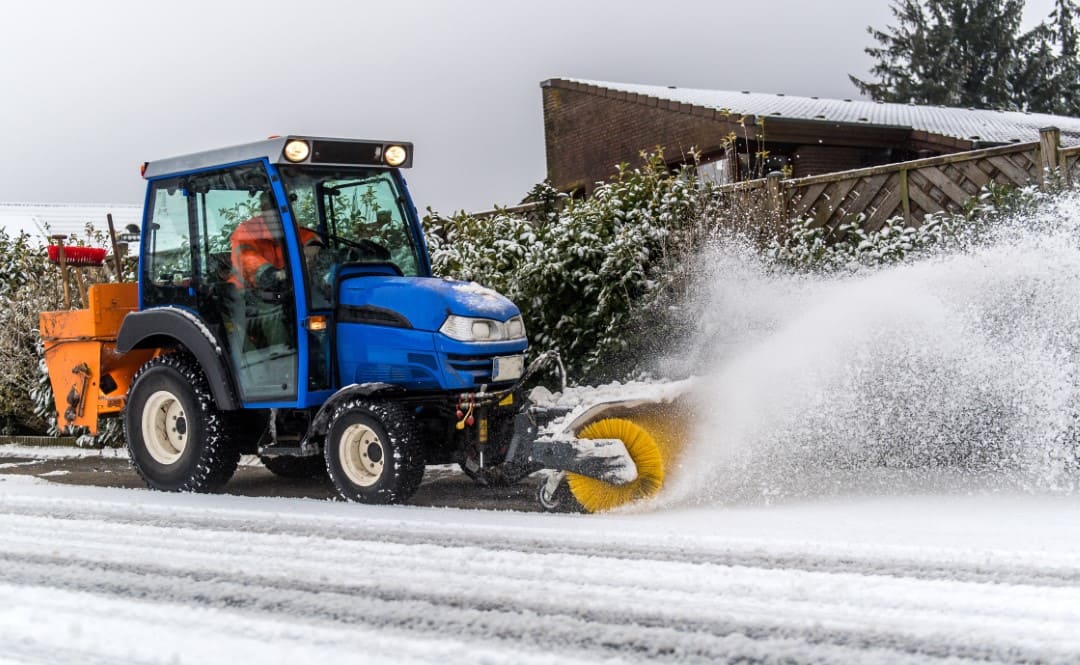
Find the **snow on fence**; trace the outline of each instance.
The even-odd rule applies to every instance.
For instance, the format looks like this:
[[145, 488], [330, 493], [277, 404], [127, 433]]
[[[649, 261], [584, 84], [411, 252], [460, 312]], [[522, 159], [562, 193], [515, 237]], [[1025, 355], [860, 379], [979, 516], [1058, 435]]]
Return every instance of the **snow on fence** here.
[[717, 193], [736, 209], [767, 211], [770, 225], [812, 217], [815, 226], [835, 227], [843, 223], [859, 220], [866, 231], [879, 229], [888, 218], [903, 217], [909, 225], [918, 225], [927, 213], [959, 211], [988, 184], [1024, 186], [1036, 183], [1043, 185], [1056, 180], [1068, 185], [1080, 182], [1080, 146], [1060, 148], [1060, 130], [1046, 127], [1040, 133], [1040, 141], [1002, 146], [867, 168], [787, 180], [779, 173], [772, 173], [766, 178], [721, 186]]

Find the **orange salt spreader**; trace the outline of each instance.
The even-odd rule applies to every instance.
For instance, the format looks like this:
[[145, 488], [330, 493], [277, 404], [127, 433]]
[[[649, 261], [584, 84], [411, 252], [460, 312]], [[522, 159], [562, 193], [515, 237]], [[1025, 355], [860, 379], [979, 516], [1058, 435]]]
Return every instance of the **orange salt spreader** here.
[[[77, 281], [86, 308], [44, 312], [39, 313], [40, 334], [44, 344], [45, 359], [53, 389], [60, 427], [79, 426], [88, 428], [91, 433], [98, 433], [98, 416], [118, 414], [123, 407], [130, 383], [137, 369], [158, 353], [157, 349], [134, 350], [122, 355], [115, 350], [117, 334], [126, 314], [138, 309], [138, 283], [118, 283], [96, 284], [84, 288], [81, 276], [76, 272]], [[49, 260], [61, 266], [66, 304], [70, 303], [68, 268], [101, 266], [105, 256], [105, 249], [64, 246], [62, 237], [56, 236], [57, 244], [49, 246]]]

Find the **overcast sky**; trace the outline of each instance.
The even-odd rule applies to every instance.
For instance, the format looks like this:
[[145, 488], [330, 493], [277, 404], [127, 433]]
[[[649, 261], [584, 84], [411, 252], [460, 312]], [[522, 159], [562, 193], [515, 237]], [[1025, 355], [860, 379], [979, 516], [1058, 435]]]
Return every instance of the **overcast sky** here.
[[[891, 20], [887, 0], [641, 1], [574, 0], [445, 2], [416, 0], [352, 1], [294, 1], [74, 2], [4, 2], [0, 16], [5, 27], [0, 46], [0, 201], [141, 203], [144, 185], [137, 171], [141, 162], [288, 133], [414, 141], [415, 166], [407, 175], [417, 205], [447, 212], [515, 203], [546, 174], [540, 81], [555, 77], [840, 97], [856, 95], [846, 75], [868, 70], [866, 26], [885, 27]], [[1048, 14], [1053, 0], [1027, 0], [1028, 24]]]

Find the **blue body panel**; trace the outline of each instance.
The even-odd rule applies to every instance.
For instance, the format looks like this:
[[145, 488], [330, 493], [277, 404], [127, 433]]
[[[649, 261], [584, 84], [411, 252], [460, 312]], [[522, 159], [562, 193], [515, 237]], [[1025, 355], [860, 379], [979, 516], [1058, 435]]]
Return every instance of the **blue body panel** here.
[[449, 314], [505, 321], [520, 314], [518, 308], [501, 295], [473, 284], [440, 279], [371, 275], [347, 279], [341, 284], [339, 295], [341, 307], [373, 308], [397, 313], [404, 319], [397, 326], [338, 322], [337, 327], [337, 351], [339, 372], [342, 383], [386, 382], [419, 390], [472, 390], [492, 382], [493, 361], [497, 357], [524, 353], [528, 346], [527, 339], [493, 342], [459, 342], [437, 332]]
[[341, 284], [339, 292], [339, 303], [344, 306], [373, 306], [394, 311], [405, 317], [413, 328], [437, 332], [449, 314], [505, 321], [521, 313], [511, 301], [492, 290], [470, 283], [442, 279], [371, 275], [344, 280]]
[[364, 324], [338, 323], [337, 350], [340, 376], [343, 384], [377, 382], [391, 383], [415, 390], [471, 391], [492, 383], [493, 362], [496, 357], [525, 353], [528, 345], [526, 340], [494, 343], [468, 343], [456, 342], [437, 332]]

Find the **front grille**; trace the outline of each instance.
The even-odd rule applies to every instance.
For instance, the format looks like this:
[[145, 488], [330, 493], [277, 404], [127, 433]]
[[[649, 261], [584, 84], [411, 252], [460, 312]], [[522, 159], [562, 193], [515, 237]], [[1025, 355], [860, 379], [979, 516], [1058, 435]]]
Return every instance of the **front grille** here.
[[357, 367], [355, 380], [359, 383], [376, 382], [407, 385], [419, 382], [428, 382], [432, 379], [430, 373], [412, 368], [386, 364], [362, 364]]
[[355, 323], [387, 326], [401, 328], [412, 328], [411, 322], [399, 313], [387, 309], [371, 306], [359, 306], [343, 305], [338, 307], [336, 317], [339, 322], [346, 323]]
[[493, 367], [493, 355], [482, 356], [451, 354], [446, 354], [447, 366], [460, 373], [472, 375], [474, 384], [478, 385], [491, 382]]
[[437, 361], [435, 357], [427, 354], [415, 353], [407, 353], [407, 362], [424, 366], [434, 371], [438, 369]]

